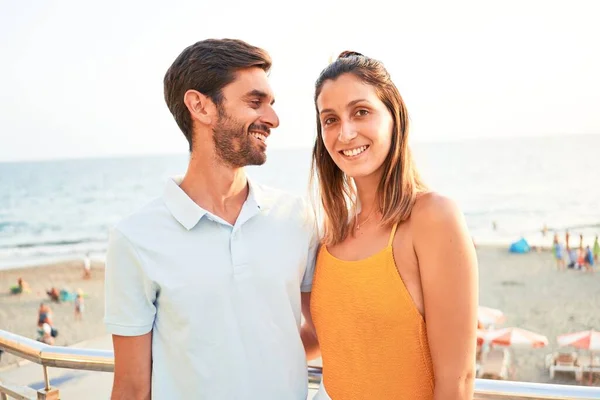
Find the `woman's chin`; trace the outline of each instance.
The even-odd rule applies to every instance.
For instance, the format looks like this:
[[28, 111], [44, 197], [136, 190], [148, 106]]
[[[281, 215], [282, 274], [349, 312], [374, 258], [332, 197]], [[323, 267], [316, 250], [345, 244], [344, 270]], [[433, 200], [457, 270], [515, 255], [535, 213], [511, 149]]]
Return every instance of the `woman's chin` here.
[[346, 176], [355, 180], [368, 180], [373, 179], [380, 180], [383, 172], [383, 164], [376, 166], [371, 163], [367, 164], [365, 164], [352, 167], [345, 166], [345, 168], [340, 168]]
[[370, 168], [356, 168], [354, 169], [349, 169], [345, 171], [344, 170], [345, 175], [351, 178], [356, 179], [361, 179], [369, 177], [373, 175], [375, 171], [374, 169]]

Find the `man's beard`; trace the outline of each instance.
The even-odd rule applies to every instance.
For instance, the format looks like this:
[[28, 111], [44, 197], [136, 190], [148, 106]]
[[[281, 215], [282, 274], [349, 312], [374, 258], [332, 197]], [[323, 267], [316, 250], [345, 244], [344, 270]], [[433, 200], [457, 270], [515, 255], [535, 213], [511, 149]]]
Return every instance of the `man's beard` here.
[[266, 161], [266, 153], [254, 143], [251, 143], [254, 139], [250, 136], [249, 132], [253, 130], [268, 132], [269, 128], [265, 125], [251, 124], [246, 131], [243, 124], [238, 122], [226, 113], [222, 107], [219, 107], [217, 124], [213, 129], [213, 141], [217, 157], [226, 164], [234, 168], [239, 168], [252, 165], [263, 165]]

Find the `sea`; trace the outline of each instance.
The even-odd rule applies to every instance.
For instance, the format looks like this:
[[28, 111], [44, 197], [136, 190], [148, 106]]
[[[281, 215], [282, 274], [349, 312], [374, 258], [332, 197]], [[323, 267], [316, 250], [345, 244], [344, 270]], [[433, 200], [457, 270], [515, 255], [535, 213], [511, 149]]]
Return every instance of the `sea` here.
[[[533, 245], [550, 245], [554, 231], [563, 237], [567, 228], [578, 242], [578, 234], [584, 235], [584, 243], [591, 243], [600, 230], [600, 135], [572, 135], [547, 137], [519, 137], [426, 143], [416, 143], [412, 146], [418, 168], [430, 188], [455, 200], [462, 209], [475, 243], [506, 246], [523, 237]], [[84, 256], [87, 252], [94, 258], [102, 258], [105, 254], [108, 232], [118, 221], [161, 194], [166, 180], [185, 173], [189, 155], [183, 154], [0, 163], [0, 269], [13, 268]], [[269, 149], [267, 163], [263, 166], [246, 168], [250, 177], [264, 184], [302, 195], [307, 195], [311, 148], [289, 149]]]

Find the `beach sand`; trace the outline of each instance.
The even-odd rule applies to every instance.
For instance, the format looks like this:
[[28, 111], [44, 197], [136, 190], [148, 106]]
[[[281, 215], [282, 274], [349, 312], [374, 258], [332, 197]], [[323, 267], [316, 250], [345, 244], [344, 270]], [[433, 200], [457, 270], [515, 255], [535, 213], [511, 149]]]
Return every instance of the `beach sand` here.
[[[600, 272], [589, 274], [573, 270], [557, 271], [551, 254], [547, 251], [524, 254], [509, 254], [506, 248], [479, 246], [478, 251], [480, 270], [480, 305], [501, 309], [508, 319], [500, 327], [516, 326], [548, 336], [550, 346], [540, 349], [513, 349], [514, 380], [536, 382], [547, 382], [576, 384], [572, 375], [558, 375], [552, 382], [544, 364], [544, 356], [556, 349], [556, 335], [594, 328], [600, 331]], [[103, 265], [97, 262], [93, 264], [91, 280], [82, 280], [82, 262], [78, 260], [49, 266], [5, 271], [0, 271], [0, 328], [36, 339], [37, 310], [40, 302], [48, 299], [44, 291], [52, 286], [67, 287], [73, 290], [80, 288], [87, 294], [84, 320], [80, 322], [74, 320], [74, 303], [51, 304], [55, 323], [60, 332], [56, 345], [70, 345], [106, 334], [103, 324]], [[8, 294], [8, 288], [16, 283], [20, 276], [32, 286], [32, 293], [17, 296]], [[16, 361], [13, 356], [5, 354], [0, 365], [0, 369]]]
[[[7, 270], [0, 270], [0, 329], [37, 340], [37, 325], [38, 309], [41, 301], [51, 306], [53, 324], [59, 333], [54, 345], [68, 346], [107, 334], [103, 324], [104, 296], [104, 265], [100, 262], [92, 261], [91, 279], [86, 280], [82, 279], [83, 271], [83, 260], [72, 260], [49, 265]], [[84, 302], [85, 306], [82, 320], [76, 322], [74, 312], [74, 303], [70, 301], [59, 303], [51, 302], [45, 291], [54, 286], [58, 289], [67, 288], [71, 291], [81, 290], [85, 293]], [[31, 286], [31, 292], [18, 295], [9, 294], [9, 287], [16, 285], [18, 277], [22, 278]], [[20, 360], [11, 354], [4, 353], [0, 362], [0, 370]]]
[[[512, 349], [514, 373], [513, 380], [535, 382], [575, 384], [572, 374], [557, 374], [554, 380], [550, 379], [544, 360], [545, 355], [559, 349], [556, 343], [556, 337], [562, 334], [592, 329], [600, 330], [600, 271], [591, 274], [576, 270], [557, 271], [554, 259], [549, 251], [533, 252], [526, 254], [509, 254], [505, 248], [478, 248], [478, 255], [480, 270], [480, 305], [500, 309], [505, 313], [506, 321], [498, 327], [518, 327], [545, 335], [549, 341], [549, 347], [537, 349]], [[595, 385], [600, 383], [597, 379]]]

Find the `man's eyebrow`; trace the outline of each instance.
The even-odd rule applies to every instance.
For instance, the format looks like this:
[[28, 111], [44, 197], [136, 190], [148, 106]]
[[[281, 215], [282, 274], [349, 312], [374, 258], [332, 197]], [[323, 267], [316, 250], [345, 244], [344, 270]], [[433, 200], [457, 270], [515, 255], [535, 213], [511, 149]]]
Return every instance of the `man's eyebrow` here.
[[[262, 100], [270, 98], [270, 95], [263, 91], [256, 89], [254, 89], [246, 94], [244, 97], [245, 98], [257, 97], [261, 99]], [[270, 103], [271, 106], [275, 103], [275, 99], [273, 98]]]

